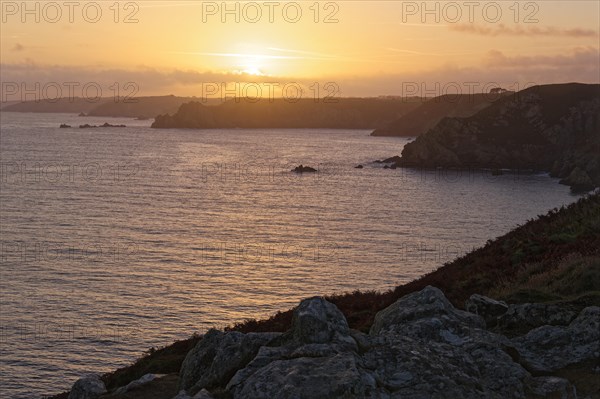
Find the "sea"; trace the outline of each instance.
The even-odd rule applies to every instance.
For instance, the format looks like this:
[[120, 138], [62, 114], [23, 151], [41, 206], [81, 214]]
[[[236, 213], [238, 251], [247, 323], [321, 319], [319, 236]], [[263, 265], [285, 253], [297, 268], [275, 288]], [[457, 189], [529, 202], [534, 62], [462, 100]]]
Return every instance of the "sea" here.
[[[1, 113], [0, 118], [0, 397], [5, 398], [36, 398], [65, 391], [84, 373], [104, 373], [129, 364], [151, 348], [158, 348], [213, 327], [220, 328], [248, 319], [266, 317], [296, 305], [302, 298], [361, 290], [383, 291], [410, 281], [544, 213], [579, 199], [548, 175], [515, 170], [495, 177], [488, 171], [386, 169], [378, 160], [400, 154], [405, 144], [414, 138], [371, 137], [368, 130], [288, 129], [231, 129], [215, 130], [151, 129], [151, 120], [78, 116], [71, 114]], [[319, 170], [315, 173], [295, 174], [290, 170], [301, 164]], [[81, 124], [100, 125], [106, 122], [127, 127], [78, 128]]]

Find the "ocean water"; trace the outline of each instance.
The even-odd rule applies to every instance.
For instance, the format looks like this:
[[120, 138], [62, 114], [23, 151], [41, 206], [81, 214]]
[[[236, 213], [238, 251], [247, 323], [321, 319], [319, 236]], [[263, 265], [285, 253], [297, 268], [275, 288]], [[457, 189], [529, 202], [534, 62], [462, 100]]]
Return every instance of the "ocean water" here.
[[[357, 290], [384, 290], [409, 281], [552, 208], [576, 201], [567, 188], [545, 175], [519, 173], [494, 176], [484, 172], [386, 170], [371, 161], [399, 154], [408, 138], [373, 138], [365, 130], [150, 130], [150, 122], [119, 118], [83, 118], [72, 115], [1, 113], [0, 231], [1, 235], [0, 301], [0, 397], [29, 398], [65, 391], [83, 373], [108, 371], [131, 362], [151, 347], [162, 346], [215, 326], [220, 327], [249, 318], [263, 317], [295, 305], [303, 297]], [[58, 129], [59, 124], [104, 124], [126, 124], [128, 128]], [[297, 175], [288, 170], [299, 164], [317, 167], [318, 173]]]

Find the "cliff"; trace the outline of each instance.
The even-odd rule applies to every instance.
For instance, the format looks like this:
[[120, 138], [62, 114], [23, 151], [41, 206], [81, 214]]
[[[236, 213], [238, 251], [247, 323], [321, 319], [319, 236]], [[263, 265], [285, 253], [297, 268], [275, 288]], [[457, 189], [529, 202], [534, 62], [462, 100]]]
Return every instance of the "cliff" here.
[[545, 171], [556, 177], [563, 178], [562, 182], [571, 186], [574, 191], [586, 191], [600, 186], [600, 85], [573, 84], [536, 86], [505, 97], [472, 116], [465, 118], [445, 118], [429, 131], [405, 146], [397, 166], [435, 168], [482, 168]]
[[426, 132], [432, 128], [445, 117], [469, 117], [489, 106], [498, 100], [508, 95], [513, 94], [513, 92], [504, 92], [500, 93], [494, 93], [463, 95], [443, 95], [430, 99], [415, 109], [409, 112], [405, 115], [385, 126], [375, 130], [370, 134], [373, 136], [418, 136]]
[[197, 102], [184, 103], [174, 115], [158, 115], [151, 127], [156, 128], [192, 128], [201, 129], [224, 128], [334, 128], [365, 129], [378, 127], [386, 124], [419, 105], [416, 101], [409, 102], [403, 99], [395, 98], [341, 98], [331, 102], [316, 101], [312, 99], [301, 99], [296, 102], [291, 102], [284, 99], [277, 99], [273, 100], [263, 99], [253, 102], [246, 99], [230, 100], [218, 106], [207, 106]]

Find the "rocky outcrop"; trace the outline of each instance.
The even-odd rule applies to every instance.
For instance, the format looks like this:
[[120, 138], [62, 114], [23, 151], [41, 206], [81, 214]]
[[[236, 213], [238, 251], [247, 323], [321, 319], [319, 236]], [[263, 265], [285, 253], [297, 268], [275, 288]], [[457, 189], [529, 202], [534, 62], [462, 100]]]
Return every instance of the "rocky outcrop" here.
[[284, 334], [275, 346], [261, 348], [256, 357], [245, 369], [238, 371], [226, 388], [233, 393], [233, 398], [325, 398], [348, 397], [373, 397], [378, 390], [375, 380], [361, 365], [362, 361], [358, 355], [358, 346], [351, 334], [345, 317], [334, 305], [319, 297], [315, 297], [302, 302], [295, 311], [291, 330]]
[[253, 359], [261, 346], [265, 345], [280, 334], [274, 333], [256, 333], [244, 334], [237, 332], [223, 332], [211, 329], [196, 346], [188, 353], [181, 367], [180, 375], [179, 388], [185, 390], [191, 389], [195, 391], [205, 388], [210, 388], [226, 384], [236, 371], [242, 368]]
[[558, 85], [535, 86], [501, 99], [473, 116], [465, 118], [445, 118], [429, 131], [404, 147], [401, 160], [396, 164], [407, 167], [478, 169], [501, 169], [545, 171], [550, 173], [572, 187], [574, 191], [585, 191], [600, 186], [600, 85], [564, 84]]
[[[368, 334], [350, 329], [345, 317], [337, 307], [320, 296], [303, 300], [294, 311], [291, 328], [285, 333], [244, 333], [210, 330], [188, 354], [182, 366], [179, 378], [179, 394], [165, 399], [204, 399], [221, 398], [244, 399], [365, 398], [370, 399], [417, 398], [490, 398], [495, 399], [545, 397], [576, 399], [577, 391], [571, 381], [552, 373], [570, 366], [585, 367], [600, 360], [600, 307], [587, 307], [573, 320], [565, 326], [542, 326], [512, 340], [487, 329], [484, 317], [497, 319], [510, 312], [510, 305], [474, 294], [467, 302], [470, 312], [456, 309], [439, 289], [429, 286], [422, 290], [405, 296], [378, 313]], [[104, 387], [96, 376], [77, 381], [72, 391], [72, 398], [95, 398]], [[525, 316], [534, 306], [530, 306], [514, 312]], [[559, 322], [566, 322], [568, 315], [558, 316]], [[543, 313], [548, 321], [558, 321], [545, 313], [547, 309]]]
[[214, 389], [235, 399], [288, 398], [459, 398], [523, 398], [533, 395], [575, 398], [575, 387], [567, 380], [553, 376], [532, 376], [529, 370], [549, 372], [598, 357], [599, 308], [589, 307], [567, 326], [543, 326], [513, 340], [488, 330], [483, 317], [497, 318], [510, 311], [506, 304], [481, 296], [473, 296], [467, 301], [469, 309], [479, 314], [456, 309], [437, 288], [427, 287], [421, 291], [405, 296], [377, 314], [369, 335], [350, 329], [344, 316], [334, 305], [319, 296], [305, 300], [295, 309], [291, 330], [283, 334], [244, 334], [211, 330], [186, 357], [180, 377], [181, 398], [190, 398], [202, 388], [207, 388], [203, 395], [210, 397], [209, 390]]
[[138, 379], [130, 382], [126, 385], [116, 389], [114, 393], [117, 395], [121, 395], [136, 389], [140, 388], [140, 387], [153, 381], [160, 377], [160, 376], [153, 374], [149, 373], [144, 375]]
[[181, 391], [175, 396], [171, 399], [214, 399], [214, 398], [210, 393], [210, 392], [205, 389], [202, 389], [202, 390], [195, 394], [195, 395], [191, 396], [184, 390]]
[[545, 376], [541, 377], [531, 378], [528, 382], [529, 391], [533, 394], [543, 398], [578, 399], [576, 388], [567, 380], [563, 378], [551, 376]]
[[494, 327], [497, 323], [497, 319], [508, 311], [508, 306], [505, 302], [492, 299], [478, 294], [474, 294], [465, 302], [465, 310], [478, 315], [484, 319], [488, 327]]
[[387, 332], [392, 332], [407, 336], [419, 337], [425, 339], [443, 339], [447, 337], [435, 334], [444, 334], [444, 330], [439, 328], [442, 321], [447, 332], [451, 329], [456, 332], [464, 328], [468, 330], [472, 328], [484, 328], [485, 324], [482, 318], [471, 313], [455, 309], [438, 288], [428, 287], [419, 292], [405, 296], [377, 314], [370, 331], [371, 336]]
[[495, 300], [478, 294], [473, 294], [465, 303], [465, 309], [470, 312], [481, 316], [485, 320], [487, 328], [496, 327], [499, 331], [510, 332], [529, 331], [535, 328], [546, 325], [557, 325], [568, 326], [577, 316], [576, 311], [567, 307], [553, 304], [537, 303], [512, 304], [508, 305], [504, 302]]
[[524, 303], [526, 304], [511, 304], [506, 311], [506, 312], [498, 316], [496, 320], [498, 325], [507, 330], [518, 329], [530, 330], [534, 328], [546, 325], [560, 325], [564, 326], [569, 325], [577, 315], [576, 311], [556, 305], [548, 304]]
[[75, 382], [71, 389], [68, 399], [96, 399], [107, 392], [104, 382], [96, 375], [89, 375], [81, 378]]
[[567, 326], [543, 326], [533, 330], [521, 337], [517, 337], [512, 341], [519, 353], [523, 362], [527, 364], [530, 369], [540, 372], [552, 372], [570, 365], [592, 360], [600, 361], [600, 307], [588, 307], [583, 310], [576, 319]]
[[[595, 187], [594, 182], [590, 176], [586, 171], [582, 169], [578, 166], [575, 166], [568, 176], [560, 180], [560, 183], [571, 186], [575, 192], [585, 192], [591, 190]], [[560, 172], [557, 173], [560, 174]]]

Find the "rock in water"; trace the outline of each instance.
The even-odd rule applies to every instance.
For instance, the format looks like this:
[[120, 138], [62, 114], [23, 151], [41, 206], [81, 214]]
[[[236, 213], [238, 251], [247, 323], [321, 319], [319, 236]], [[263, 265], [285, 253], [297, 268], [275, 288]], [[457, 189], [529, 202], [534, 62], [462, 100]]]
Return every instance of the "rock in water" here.
[[292, 172], [299, 173], [313, 173], [317, 172], [317, 170], [313, 168], [308, 166], [304, 166], [301, 164], [292, 170]]
[[594, 187], [594, 184], [588, 173], [577, 166], [566, 178], [560, 180], [559, 183], [562, 184], [569, 185], [574, 193], [591, 191]]
[[72, 387], [69, 395], [67, 399], [95, 399], [107, 392], [104, 382], [96, 375], [88, 375], [77, 380]]

